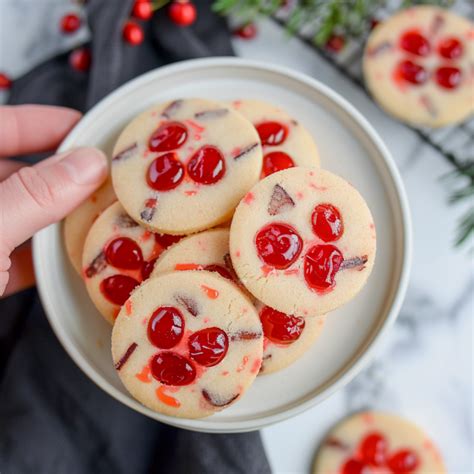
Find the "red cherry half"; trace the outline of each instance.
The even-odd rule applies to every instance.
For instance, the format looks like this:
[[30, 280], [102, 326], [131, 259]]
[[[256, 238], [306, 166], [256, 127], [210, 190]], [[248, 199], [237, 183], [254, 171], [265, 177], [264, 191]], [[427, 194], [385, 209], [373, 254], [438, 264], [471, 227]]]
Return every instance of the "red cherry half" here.
[[154, 378], [158, 380], [162, 384], [174, 386], [182, 386], [191, 384], [196, 377], [196, 371], [191, 361], [181, 355], [171, 352], [160, 352], [152, 358], [150, 365], [151, 372]]
[[404, 60], [399, 63], [397, 67], [397, 73], [402, 79], [415, 85], [420, 85], [426, 82], [428, 78], [428, 74], [426, 70], [422, 66], [415, 63], [409, 60]]
[[464, 49], [462, 42], [458, 38], [454, 37], [448, 37], [440, 41], [438, 45], [438, 53], [443, 57], [449, 59], [456, 59], [460, 58], [463, 54]]
[[442, 87], [446, 89], [453, 89], [457, 88], [460, 84], [462, 80], [462, 73], [460, 69], [456, 67], [449, 67], [445, 66], [437, 69], [435, 74], [437, 83]]
[[408, 449], [403, 449], [394, 453], [388, 460], [387, 464], [391, 471], [395, 474], [409, 474], [415, 471], [418, 467], [420, 463], [418, 455], [415, 452]]
[[101, 283], [100, 288], [106, 299], [112, 303], [117, 305], [122, 306], [126, 301], [135, 287], [139, 285], [139, 282], [133, 278], [125, 275], [117, 274], [104, 279]]
[[330, 245], [315, 245], [306, 253], [304, 260], [304, 274], [307, 284], [313, 289], [321, 291], [327, 290], [335, 285], [335, 276], [339, 269], [343, 261], [343, 256], [337, 247]]
[[155, 310], [149, 321], [147, 333], [149, 341], [158, 348], [165, 349], [169, 349], [177, 345], [182, 338], [183, 337], [185, 324], [182, 314], [177, 308], [169, 306], [162, 306]]
[[400, 47], [406, 51], [411, 53], [415, 55], [424, 57], [428, 55], [431, 51], [430, 43], [422, 34], [415, 30], [411, 30], [413, 31], [408, 31], [403, 34], [400, 39]]
[[277, 151], [266, 154], [263, 159], [263, 174], [265, 177], [270, 175], [278, 171], [294, 167], [295, 165], [291, 157], [287, 153], [280, 151]]
[[187, 165], [187, 170], [190, 177], [196, 182], [202, 184], [214, 184], [220, 180], [224, 176], [226, 169], [224, 157], [217, 147], [207, 145], [202, 147], [194, 153]]
[[175, 150], [184, 144], [188, 136], [187, 128], [181, 122], [168, 122], [158, 127], [158, 128], [151, 136], [149, 140], [149, 147], [151, 151], [159, 152]]
[[286, 140], [288, 133], [288, 128], [284, 125], [278, 122], [272, 121], [261, 123], [255, 126], [261, 140], [262, 145], [269, 145], [274, 146], [282, 144]]
[[338, 209], [334, 206], [327, 203], [316, 205], [311, 217], [313, 231], [319, 238], [326, 242], [336, 241], [342, 236], [344, 229], [342, 218]]
[[286, 269], [294, 263], [302, 251], [303, 243], [301, 238], [295, 229], [286, 224], [273, 223], [262, 228], [257, 234], [255, 239], [255, 243], [259, 257], [266, 264], [278, 269]]
[[108, 263], [116, 268], [123, 269], [129, 269], [131, 270], [141, 268], [143, 259], [142, 252], [138, 244], [132, 239], [125, 237], [121, 237], [115, 239], [106, 246], [105, 253], [106, 259]]
[[305, 322], [303, 318], [285, 314], [267, 306], [266, 306], [259, 312], [264, 334], [267, 338], [276, 343], [288, 345], [299, 339], [305, 326]]
[[201, 365], [208, 367], [214, 366], [220, 363], [227, 353], [228, 347], [228, 336], [224, 331], [216, 327], [211, 327], [196, 332], [189, 337], [188, 342], [190, 357]]
[[343, 465], [341, 470], [341, 474], [371, 474], [371, 472], [370, 468], [363, 463], [363, 462], [353, 458], [352, 458], [347, 461]]
[[152, 260], [147, 262], [148, 261], [143, 262], [142, 268], [141, 271], [142, 276], [142, 280], [144, 280], [148, 279], [154, 268], [157, 258], [156, 258]]
[[184, 167], [173, 152], [169, 152], [158, 156], [150, 165], [147, 172], [147, 176], [146, 176], [148, 185], [152, 188], [159, 191], [167, 191], [173, 189], [178, 186], [184, 177]]
[[367, 464], [375, 466], [380, 466], [384, 465], [386, 461], [387, 451], [387, 442], [384, 436], [379, 433], [375, 432], [373, 433], [369, 433], [362, 441], [359, 448], [359, 453], [362, 460]]
[[179, 235], [160, 234], [156, 233], [158, 234], [154, 234], [154, 236], [156, 243], [160, 245], [160, 247], [164, 250], [181, 240], [184, 237]]

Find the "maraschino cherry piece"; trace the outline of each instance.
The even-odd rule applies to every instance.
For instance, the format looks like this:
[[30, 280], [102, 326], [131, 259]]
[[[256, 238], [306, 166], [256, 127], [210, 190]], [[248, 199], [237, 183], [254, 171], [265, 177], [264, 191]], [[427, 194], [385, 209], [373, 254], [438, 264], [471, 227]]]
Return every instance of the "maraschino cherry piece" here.
[[208, 265], [204, 266], [204, 270], [218, 273], [222, 277], [232, 281], [233, 279], [232, 275], [231, 274], [228, 269], [221, 265], [217, 264], [210, 264], [212, 265]]
[[380, 466], [384, 465], [386, 461], [387, 451], [387, 442], [385, 438], [381, 433], [374, 432], [368, 434], [362, 441], [359, 447], [359, 454], [361, 459], [367, 464], [374, 466]]
[[306, 253], [304, 260], [304, 274], [307, 284], [312, 288], [319, 291], [327, 290], [335, 285], [335, 277], [343, 261], [343, 256], [337, 247], [327, 244], [325, 245], [315, 245]]
[[184, 177], [184, 167], [173, 152], [169, 152], [158, 156], [150, 165], [147, 172], [147, 182], [150, 187], [158, 191], [167, 191], [173, 189], [178, 186]]
[[400, 47], [406, 51], [411, 53], [415, 55], [424, 57], [430, 54], [431, 50], [430, 44], [428, 40], [419, 32], [415, 30], [405, 32], [400, 39]]
[[462, 42], [458, 38], [454, 37], [448, 37], [441, 40], [438, 45], [438, 52], [442, 57], [453, 60], [460, 58], [463, 54], [464, 49]]
[[319, 238], [326, 242], [336, 241], [342, 236], [344, 229], [342, 218], [338, 209], [334, 206], [328, 203], [324, 203], [316, 206], [312, 214], [312, 219], [311, 217], [313, 231]]
[[149, 147], [151, 151], [158, 152], [170, 151], [177, 149], [184, 144], [188, 136], [188, 132], [186, 126], [179, 122], [168, 122], [159, 126], [157, 130], [152, 134], [149, 140]]
[[227, 353], [228, 347], [228, 336], [222, 329], [215, 327], [211, 327], [200, 330], [191, 335], [188, 340], [189, 353], [191, 358], [201, 365], [208, 367], [214, 366], [220, 363]]
[[151, 372], [154, 378], [158, 380], [162, 384], [174, 386], [182, 386], [191, 384], [194, 380], [196, 376], [196, 371], [191, 361], [177, 353], [164, 351], [159, 353], [152, 358], [150, 365]]
[[142, 252], [138, 244], [133, 240], [127, 237], [120, 237], [115, 239], [106, 246], [105, 253], [106, 259], [108, 263], [116, 268], [123, 269], [129, 269], [131, 270], [140, 268], [142, 265], [143, 257]]
[[294, 263], [300, 254], [303, 246], [302, 239], [295, 229], [287, 224], [277, 223], [273, 223], [265, 226], [258, 232], [255, 238], [255, 243], [259, 258], [266, 264], [278, 269], [286, 269]]
[[264, 334], [267, 338], [276, 343], [288, 345], [299, 339], [305, 326], [305, 320], [301, 317], [297, 317], [283, 313], [267, 306], [265, 306], [260, 312], [260, 318]]
[[399, 63], [397, 67], [397, 73], [402, 79], [415, 85], [420, 85], [426, 82], [428, 78], [428, 74], [426, 70], [422, 66], [415, 63], [409, 60], [404, 60]]
[[100, 289], [107, 300], [114, 304], [122, 306], [126, 301], [135, 287], [139, 285], [139, 282], [135, 279], [126, 275], [116, 274], [105, 279], [101, 282]]
[[365, 465], [362, 461], [352, 458], [347, 461], [343, 465], [341, 470], [341, 474], [371, 474], [371, 471], [369, 467]]
[[154, 259], [150, 261], [144, 261], [142, 267], [141, 272], [142, 276], [142, 280], [144, 280], [148, 279], [154, 268], [154, 266], [157, 260], [157, 258]]
[[274, 146], [282, 144], [286, 140], [288, 133], [288, 128], [284, 125], [278, 122], [272, 121], [267, 122], [263, 122], [255, 126], [261, 140], [262, 145], [269, 145]]
[[452, 89], [456, 88], [460, 85], [462, 78], [462, 73], [459, 68], [455, 67], [444, 66], [437, 69], [435, 74], [437, 83], [442, 87], [446, 89]]
[[206, 185], [213, 184], [221, 180], [224, 175], [226, 170], [225, 161], [223, 156], [219, 149], [213, 146], [206, 145], [197, 150], [193, 155], [187, 165], [187, 170], [189, 175], [195, 182]]
[[416, 453], [408, 449], [403, 449], [394, 453], [388, 460], [387, 464], [391, 471], [395, 474], [409, 474], [415, 471], [418, 467], [420, 462], [418, 457]]
[[157, 244], [159, 244], [162, 249], [163, 250], [168, 249], [167, 248], [181, 240], [184, 237], [180, 235], [160, 234], [158, 233], [153, 235]]
[[182, 314], [177, 308], [170, 306], [163, 306], [156, 309], [149, 320], [147, 333], [149, 341], [155, 346], [162, 349], [169, 349], [177, 345], [183, 336], [185, 324]]
[[294, 167], [294, 163], [291, 157], [287, 153], [280, 151], [277, 151], [266, 154], [263, 159], [263, 176], [265, 177], [270, 175], [278, 171]]

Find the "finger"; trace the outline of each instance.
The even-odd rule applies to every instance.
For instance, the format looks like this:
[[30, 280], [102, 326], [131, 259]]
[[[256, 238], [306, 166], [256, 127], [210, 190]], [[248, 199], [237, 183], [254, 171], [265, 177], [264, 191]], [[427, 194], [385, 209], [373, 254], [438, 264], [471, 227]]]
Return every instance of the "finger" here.
[[49, 151], [56, 148], [71, 129], [78, 121], [81, 116], [80, 112], [69, 108], [48, 106], [30, 105], [22, 106], [8, 106], [0, 107], [0, 156], [9, 156], [35, 152]]
[[0, 286], [0, 294], [5, 297], [34, 285], [35, 281], [32, 258], [31, 244], [29, 242], [14, 250], [10, 257], [11, 265], [9, 272], [9, 279], [3, 294], [2, 293], [1, 283]]
[[7, 160], [2, 160], [4, 161], [0, 161], [0, 181], [2, 181], [18, 170], [26, 164], [18, 162], [17, 161]]
[[69, 152], [59, 161], [54, 157], [44, 161], [40, 166], [24, 167], [0, 184], [0, 249], [4, 244], [10, 252], [40, 229], [52, 223], [61, 219], [79, 204], [99, 186], [105, 179], [107, 175], [107, 161], [105, 155], [100, 151], [94, 148], [79, 148]]

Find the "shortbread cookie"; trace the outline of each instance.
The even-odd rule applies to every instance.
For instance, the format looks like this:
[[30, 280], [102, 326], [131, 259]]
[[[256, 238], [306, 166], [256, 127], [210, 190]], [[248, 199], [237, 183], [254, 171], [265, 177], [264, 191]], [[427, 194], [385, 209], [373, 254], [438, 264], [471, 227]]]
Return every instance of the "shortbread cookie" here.
[[109, 207], [99, 216], [90, 229], [84, 246], [82, 274], [89, 294], [96, 307], [109, 323], [113, 323], [121, 307], [128, 298], [130, 293], [137, 285], [148, 277], [153, 269], [154, 263], [161, 252], [173, 243], [179, 240], [178, 236], [155, 234], [139, 226], [125, 211], [118, 201]]
[[111, 180], [109, 177], [103, 185], [70, 214], [65, 218], [64, 225], [64, 241], [67, 255], [72, 265], [79, 275], [81, 274], [82, 264], [82, 254], [86, 237], [88, 232], [94, 221], [100, 214], [105, 209], [113, 203], [117, 199], [113, 189]]
[[183, 271], [170, 273], [150, 279], [135, 290], [122, 309], [115, 323], [112, 335], [112, 352], [116, 370], [128, 391], [139, 401], [153, 410], [176, 417], [197, 418], [208, 416], [227, 407], [239, 399], [254, 380], [260, 368], [262, 359], [263, 339], [260, 321], [252, 304], [235, 285], [215, 274], [205, 271]]
[[317, 453], [314, 466], [314, 474], [341, 474], [370, 473], [413, 474], [444, 474], [446, 470], [441, 455], [429, 437], [419, 428], [411, 422], [398, 416], [377, 412], [368, 411], [356, 414], [344, 420], [330, 431]]
[[253, 123], [260, 137], [263, 149], [263, 155], [262, 178], [275, 172], [296, 166], [315, 167], [319, 166], [319, 155], [315, 142], [303, 125], [291, 117], [284, 111], [278, 107], [262, 101], [248, 99], [232, 101], [232, 107]]
[[373, 219], [367, 205], [355, 188], [341, 178], [327, 171], [315, 169], [292, 168], [274, 174], [259, 182], [244, 198], [235, 212], [230, 231], [230, 252], [234, 268], [240, 280], [253, 295], [265, 304], [287, 314], [310, 316], [325, 314], [346, 303], [358, 293], [364, 285], [371, 271], [374, 262], [376, 247], [376, 239]]
[[[262, 325], [264, 336], [264, 346], [263, 361], [260, 373], [268, 374], [284, 368], [291, 364], [307, 351], [320, 334], [324, 323], [324, 317], [318, 318], [306, 318], [283, 314], [259, 302], [255, 302]], [[172, 271], [193, 270], [201, 270], [214, 271], [231, 281], [240, 284], [233, 269], [229, 253], [229, 229], [214, 229], [187, 237], [163, 253], [156, 265], [151, 277]]]
[[139, 115], [123, 130], [114, 148], [112, 164], [112, 178], [117, 197], [132, 218], [151, 230], [171, 234], [187, 234], [212, 227], [228, 220], [241, 198], [259, 178], [262, 164], [261, 147], [257, 132], [249, 121], [223, 104], [201, 99], [184, 99], [158, 105]]
[[474, 75], [473, 71], [474, 45], [474, 25], [466, 19], [450, 11], [433, 6], [418, 6], [403, 10], [376, 27], [368, 39], [364, 56], [364, 75], [367, 86], [380, 105], [390, 113], [402, 120], [413, 124], [437, 127], [461, 121], [474, 112]]

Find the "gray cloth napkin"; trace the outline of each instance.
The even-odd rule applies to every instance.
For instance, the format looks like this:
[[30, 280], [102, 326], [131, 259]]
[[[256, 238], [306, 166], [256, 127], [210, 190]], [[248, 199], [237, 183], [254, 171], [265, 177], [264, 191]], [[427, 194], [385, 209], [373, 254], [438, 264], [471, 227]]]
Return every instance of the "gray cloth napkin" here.
[[[29, 290], [0, 301], [0, 472], [5, 474], [28, 473], [40, 474], [141, 473], [155, 472], [184, 474], [269, 473], [270, 468], [258, 433], [219, 435], [195, 433], [166, 426], [136, 413], [112, 399], [91, 382], [75, 365], [62, 348], [50, 328], [34, 290]], [[58, 56], [43, 64], [15, 82], [10, 98], [10, 104], [35, 103], [69, 106], [85, 111], [107, 94], [128, 80], [144, 72], [170, 62], [191, 58], [233, 54], [225, 21], [211, 13], [209, 0], [197, 0], [198, 20], [191, 28], [179, 28], [168, 20], [165, 12], [159, 12], [146, 26], [146, 41], [138, 47], [131, 47], [121, 40], [121, 28], [131, 9], [132, 0], [89, 0], [88, 5], [88, 22], [92, 32], [91, 48], [94, 62], [89, 73], [79, 73], [69, 68], [67, 55]], [[37, 155], [25, 158], [31, 162], [37, 161], [42, 156]]]

